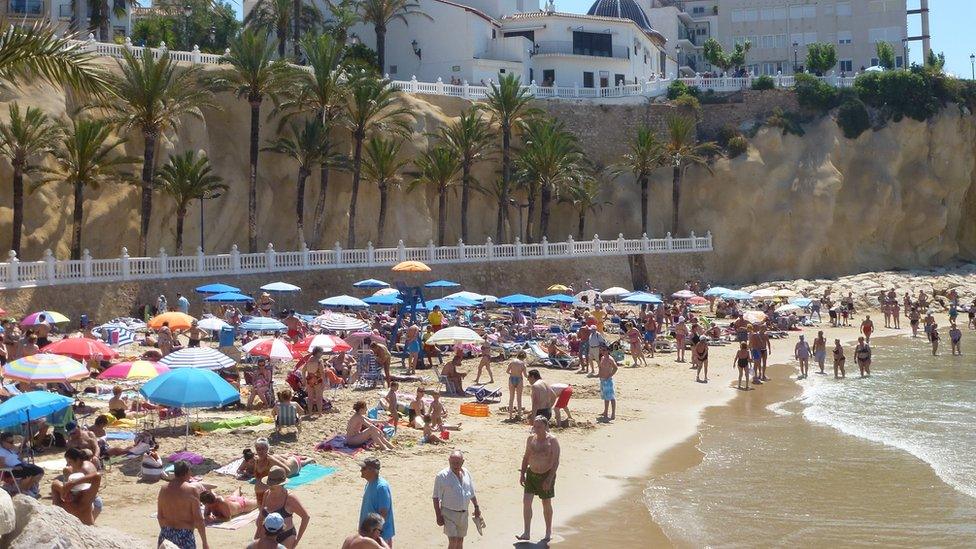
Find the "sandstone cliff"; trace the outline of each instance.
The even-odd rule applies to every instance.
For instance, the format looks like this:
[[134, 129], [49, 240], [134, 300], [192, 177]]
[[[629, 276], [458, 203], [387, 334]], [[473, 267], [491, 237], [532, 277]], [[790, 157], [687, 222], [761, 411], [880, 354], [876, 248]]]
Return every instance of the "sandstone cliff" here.
[[[760, 130], [746, 155], [714, 163], [714, 175], [694, 169], [686, 176], [681, 212], [686, 228], [715, 234], [716, 251], [708, 261], [709, 279], [731, 282], [787, 277], [807, 277], [942, 264], [953, 259], [976, 259], [976, 158], [976, 118], [951, 107], [929, 122], [904, 121], [853, 140], [845, 139], [832, 119], [825, 118], [808, 126], [806, 136], [783, 136], [777, 128]], [[207, 251], [246, 246], [246, 196], [248, 111], [245, 103], [225, 94], [219, 98], [221, 110], [206, 110], [203, 121], [188, 120], [181, 131], [164, 139], [160, 156], [191, 149], [206, 150], [219, 173], [232, 188], [224, 196], [206, 205]], [[597, 106], [568, 103], [543, 105], [581, 135], [590, 159], [603, 166], [617, 161], [631, 129], [642, 121], [661, 125], [668, 106]], [[87, 191], [83, 245], [96, 257], [117, 256], [123, 244], [134, 252], [138, 228], [138, 188], [122, 185]], [[273, 153], [262, 153], [259, 171], [259, 242], [273, 242], [280, 251], [297, 245], [293, 218], [296, 166]], [[27, 197], [24, 258], [35, 259], [48, 247], [60, 258], [68, 255], [71, 195], [65, 186], [46, 185]], [[437, 211], [433, 195], [395, 190], [387, 228], [389, 246], [401, 237], [407, 244], [421, 244], [433, 237]], [[639, 231], [638, 187], [625, 176], [607, 186], [606, 199], [612, 203], [589, 218], [585, 233], [611, 239], [619, 233], [636, 236]], [[453, 97], [405, 96], [403, 100], [417, 116], [417, 123], [404, 151], [409, 155], [426, 146], [429, 133], [469, 104]], [[325, 237], [309, 245], [328, 248], [345, 239], [350, 176], [336, 171], [330, 183]], [[50, 89], [29, 88], [0, 95], [0, 118], [6, 117], [6, 103], [17, 100], [59, 116], [72, 106], [65, 96]], [[670, 170], [661, 170], [652, 181], [651, 236], [663, 236], [670, 219]], [[149, 249], [174, 248], [174, 205], [166, 196], [156, 196]], [[378, 193], [370, 184], [362, 185], [358, 221], [359, 241], [375, 240]], [[495, 209], [489, 196], [475, 194], [470, 224], [476, 242], [494, 234]], [[11, 224], [9, 164], [0, 161], [0, 251], [6, 254]], [[564, 204], [554, 210], [549, 239], [559, 240], [576, 231], [576, 213]], [[187, 253], [195, 250], [199, 237], [199, 209], [190, 208], [185, 235]], [[458, 197], [449, 199], [449, 242], [459, 238]], [[311, 224], [311, 209], [318, 195], [318, 174], [312, 174], [306, 196], [306, 228]], [[476, 171], [482, 182], [496, 176], [497, 163], [486, 163]], [[141, 157], [141, 139], [135, 135], [127, 146], [129, 153]], [[270, 138], [278, 124], [271, 120], [262, 127], [262, 138]], [[511, 211], [513, 225], [519, 213]]]

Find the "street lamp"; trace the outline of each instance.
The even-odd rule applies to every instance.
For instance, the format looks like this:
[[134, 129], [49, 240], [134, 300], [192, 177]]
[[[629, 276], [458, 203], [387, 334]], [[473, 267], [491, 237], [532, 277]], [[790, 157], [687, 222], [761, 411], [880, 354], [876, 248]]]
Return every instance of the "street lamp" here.
[[215, 199], [220, 197], [221, 193], [220, 192], [209, 195], [203, 195], [200, 199], [200, 249], [205, 251], [205, 243], [204, 220], [204, 201], [208, 199]]
[[189, 51], [192, 47], [190, 44], [191, 40], [189, 34], [189, 21], [193, 13], [193, 7], [189, 4], [185, 4], [183, 8], [184, 20], [184, 31], [185, 49]]
[[970, 56], [972, 71], [972, 78], [975, 82], [976, 80], [976, 54], [971, 54]]
[[794, 55], [794, 59], [793, 72], [795, 75], [798, 71], [798, 46], [799, 46], [798, 42], [793, 42]]
[[522, 242], [525, 242], [525, 226], [523, 218], [523, 210], [528, 207], [528, 203], [521, 203], [517, 202], [514, 198], [509, 198], [509, 203], [510, 205], [518, 208], [519, 214], [519, 237]]

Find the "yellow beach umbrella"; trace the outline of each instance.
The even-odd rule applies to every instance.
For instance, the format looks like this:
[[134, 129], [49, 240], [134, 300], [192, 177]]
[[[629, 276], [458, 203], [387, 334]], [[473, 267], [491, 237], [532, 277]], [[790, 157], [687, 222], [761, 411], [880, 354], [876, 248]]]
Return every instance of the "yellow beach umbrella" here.
[[392, 271], [397, 272], [430, 272], [431, 268], [424, 263], [419, 261], [405, 261], [400, 263], [399, 263], [392, 268]]
[[571, 289], [570, 288], [564, 285], [560, 284], [554, 284], [547, 288], [547, 291], [552, 292], [563, 292], [568, 291]]

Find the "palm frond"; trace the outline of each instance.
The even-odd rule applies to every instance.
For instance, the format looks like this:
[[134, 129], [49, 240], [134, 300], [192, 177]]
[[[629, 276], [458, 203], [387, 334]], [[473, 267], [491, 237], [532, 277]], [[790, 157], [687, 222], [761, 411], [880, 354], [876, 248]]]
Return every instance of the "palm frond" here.
[[9, 25], [6, 20], [0, 19], [0, 23], [5, 29], [0, 36], [0, 82], [18, 83], [33, 78], [39, 78], [53, 85], [68, 85], [88, 93], [101, 94], [107, 86], [107, 73], [98, 64], [95, 54], [83, 50], [81, 44], [57, 36], [53, 27], [48, 22], [38, 22], [29, 26], [21, 26]]

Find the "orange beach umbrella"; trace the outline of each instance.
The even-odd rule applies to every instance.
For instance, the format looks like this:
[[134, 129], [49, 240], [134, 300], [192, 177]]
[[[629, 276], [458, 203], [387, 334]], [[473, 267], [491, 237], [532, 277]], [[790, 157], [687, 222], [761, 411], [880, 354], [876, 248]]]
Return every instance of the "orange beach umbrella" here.
[[392, 268], [392, 271], [397, 272], [430, 272], [431, 268], [424, 263], [419, 261], [405, 261], [400, 263], [399, 263]]

